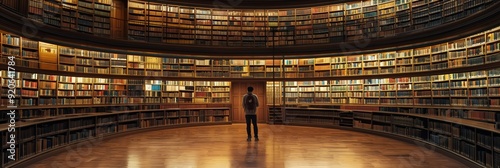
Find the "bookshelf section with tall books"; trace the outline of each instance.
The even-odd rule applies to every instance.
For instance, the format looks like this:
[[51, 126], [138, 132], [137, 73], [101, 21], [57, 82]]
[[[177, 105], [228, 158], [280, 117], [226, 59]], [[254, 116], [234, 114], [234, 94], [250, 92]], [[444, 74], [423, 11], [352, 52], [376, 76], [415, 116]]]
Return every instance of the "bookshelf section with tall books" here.
[[162, 91], [163, 103], [172, 104], [206, 104], [215, 103], [226, 104], [230, 103], [230, 81], [175, 81], [169, 80], [164, 82], [163, 90]]
[[210, 82], [211, 88], [211, 102], [214, 103], [230, 103], [230, 95], [231, 87], [230, 89], [231, 82], [227, 81], [212, 81]]
[[[27, 120], [39, 118], [44, 118], [71, 114], [93, 112], [101, 110], [104, 112], [114, 111], [115, 106], [124, 106], [129, 111], [128, 105], [133, 109], [143, 109], [160, 108], [160, 105], [177, 104], [214, 104], [223, 107], [231, 102], [230, 97], [230, 81], [185, 81], [128, 79], [110, 78], [85, 77], [54, 75], [35, 73], [17, 72], [12, 77], [16, 84], [15, 96], [13, 99], [14, 105], [19, 106], [19, 111], [22, 115], [18, 119]], [[8, 97], [9, 91], [10, 78], [6, 71], [0, 71], [2, 87], [1, 105], [5, 110], [10, 104]], [[0, 120], [4, 123], [7, 121], [4, 115]], [[156, 107], [146, 107], [153, 104]], [[115, 109], [121, 111], [119, 107]]]
[[8, 34], [2, 34], [1, 45], [2, 49], [1, 50], [2, 57], [1, 62], [5, 64], [6, 64], [11, 60], [13, 60], [17, 65], [22, 64], [21, 59], [13, 59], [15, 58], [19, 58], [21, 55], [21, 48], [23, 43], [21, 41], [22, 38], [19, 36]]
[[[489, 0], [471, 0], [464, 2], [456, 0], [446, 1], [442, 0], [430, 1], [420, 0], [416, 1], [404, 0], [367, 0], [334, 4], [304, 8], [280, 9], [245, 9], [237, 10], [233, 9], [227, 10], [203, 8], [134, 0], [128, 2], [128, 32], [130, 40], [179, 44], [250, 47], [261, 47], [302, 45], [354, 41], [366, 38], [379, 38], [390, 37], [405, 33], [434, 27], [462, 19], [484, 10], [496, 2]], [[32, 6], [36, 7], [37, 2], [33, 0]]]
[[[62, 1], [44, 0], [29, 0], [24, 9], [27, 9], [25, 17], [45, 24], [67, 30], [71, 30], [99, 36], [123, 39], [123, 36], [111, 36], [111, 30], [124, 31], [128, 40], [145, 42], [209, 46], [240, 47], [258, 47], [285, 46], [351, 42], [367, 38], [378, 39], [416, 32], [459, 21], [485, 11], [490, 7], [498, 5], [498, 1], [488, 0], [368, 0], [353, 1], [340, 3], [336, 2], [326, 5], [296, 8], [256, 9], [222, 9], [180, 5], [140, 0], [128, 0], [124, 2], [112, 0], [66, 0]], [[124, 26], [114, 26], [111, 22], [124, 22]], [[274, 34], [276, 38], [273, 43], [271, 29], [278, 31]], [[114, 15], [113, 13], [122, 13], [127, 16]], [[123, 7], [115, 4], [125, 3]]]
[[410, 49], [353, 55], [333, 56], [324, 56], [313, 58], [296, 58], [254, 60], [250, 59], [231, 59], [209, 58], [204, 59], [165, 57], [121, 54], [86, 50], [34, 41], [26, 38], [6, 33], [1, 34], [1, 60], [5, 65], [11, 56], [16, 57], [16, 66], [38, 69], [56, 70], [91, 74], [118, 75], [126, 74], [134, 76], [148, 76], [164, 78], [210, 78], [214, 79], [223, 78], [263, 78], [267, 79], [276, 78], [306, 78], [310, 79], [349, 76], [359, 76], [401, 74], [413, 72], [437, 72], [443, 70], [472, 67], [491, 64], [500, 60], [500, 50], [499, 27], [478, 34], [444, 43]]
[[138, 1], [128, 1], [129, 12], [128, 13], [128, 39], [132, 40], [154, 42], [165, 42], [166, 40], [165, 36], [167, 12], [167, 6], [164, 4], [146, 2]]
[[283, 115], [281, 110], [281, 106], [283, 99], [285, 96], [281, 90], [284, 82], [282, 82], [274, 81], [276, 82], [268, 81], [266, 83], [266, 98], [267, 102], [266, 102], [269, 109], [269, 122], [280, 123], [282, 123], [283, 119]]
[[39, 64], [37, 60], [39, 59], [39, 43], [36, 41], [31, 40], [26, 38], [22, 38], [22, 42], [21, 53], [20, 58], [21, 56], [21, 65], [25, 67], [35, 68], [39, 68]]
[[42, 22], [45, 24], [67, 30], [71, 30], [91, 34], [98, 36], [110, 37], [111, 23], [112, 0], [66, 0], [62, 1], [42, 0], [29, 0], [28, 7], [28, 18], [33, 20]]
[[[497, 95], [498, 77], [500, 73], [500, 69], [496, 68], [493, 69], [436, 75], [405, 77], [383, 78], [335, 80], [297, 81], [286, 81], [284, 85], [279, 82], [276, 83], [275, 87], [280, 87], [275, 95], [283, 95], [282, 97], [286, 101], [275, 101], [276, 104], [297, 105], [304, 105], [321, 104], [326, 105], [330, 104], [341, 105], [368, 105], [421, 106], [453, 107], [474, 108], [494, 108], [499, 107]], [[272, 82], [267, 82], [267, 88], [272, 90]], [[272, 92], [268, 92], [268, 96], [272, 96]]]
[[[226, 10], [222, 10], [214, 9], [210, 12], [212, 12], [212, 45], [223, 46], [228, 46], [229, 32], [230, 34], [229, 28], [230, 24], [228, 11]], [[208, 16], [203, 16], [206, 17]]]

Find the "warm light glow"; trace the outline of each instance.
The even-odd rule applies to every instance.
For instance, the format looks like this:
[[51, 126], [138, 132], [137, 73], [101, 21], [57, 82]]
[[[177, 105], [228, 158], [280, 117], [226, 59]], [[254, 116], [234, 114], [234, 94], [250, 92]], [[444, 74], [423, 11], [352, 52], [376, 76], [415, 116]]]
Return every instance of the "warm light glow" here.
[[127, 167], [134, 168], [142, 167], [140, 166], [141, 160], [144, 160], [144, 158], [141, 158], [139, 154], [137, 154], [135, 150], [133, 150], [126, 156], [128, 156], [127, 159]]

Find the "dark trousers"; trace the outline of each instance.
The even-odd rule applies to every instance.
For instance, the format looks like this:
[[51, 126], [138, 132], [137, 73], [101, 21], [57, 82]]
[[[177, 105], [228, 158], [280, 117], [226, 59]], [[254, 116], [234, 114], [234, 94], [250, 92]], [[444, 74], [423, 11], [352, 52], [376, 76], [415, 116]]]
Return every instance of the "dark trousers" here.
[[246, 126], [248, 138], [249, 138], [253, 137], [251, 135], [251, 129], [250, 125], [252, 122], [254, 129], [253, 127], [254, 131], [254, 137], [257, 138], [258, 138], [258, 133], [257, 120], [256, 115], [247, 115], [245, 116], [246, 120], [246, 122], [247, 128]]

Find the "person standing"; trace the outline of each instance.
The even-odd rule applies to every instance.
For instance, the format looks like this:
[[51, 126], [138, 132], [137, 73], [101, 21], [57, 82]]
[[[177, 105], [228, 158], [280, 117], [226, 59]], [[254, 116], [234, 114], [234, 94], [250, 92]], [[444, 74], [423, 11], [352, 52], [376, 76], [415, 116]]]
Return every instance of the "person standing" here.
[[251, 141], [251, 129], [250, 124], [253, 124], [254, 133], [254, 137], [257, 142], [259, 140], [258, 135], [257, 119], [256, 112], [257, 108], [259, 105], [259, 103], [257, 95], [253, 94], [253, 90], [254, 90], [252, 86], [249, 86], [247, 89], [248, 93], [243, 96], [243, 107], [245, 114], [246, 121], [247, 137], [248, 135], [247, 141]]

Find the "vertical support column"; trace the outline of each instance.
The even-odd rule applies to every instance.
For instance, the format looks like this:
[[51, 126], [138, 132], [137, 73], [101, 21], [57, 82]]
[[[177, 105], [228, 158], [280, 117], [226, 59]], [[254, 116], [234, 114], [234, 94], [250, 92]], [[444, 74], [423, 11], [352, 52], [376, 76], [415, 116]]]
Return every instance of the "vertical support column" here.
[[271, 27], [272, 35], [272, 51], [273, 71], [272, 70], [273, 76], [273, 107], [272, 114], [273, 118], [272, 123], [275, 124], [276, 116], [275, 112], [276, 104], [276, 99], [275, 90], [276, 92], [275, 83], [275, 30], [276, 32], [275, 27]]

